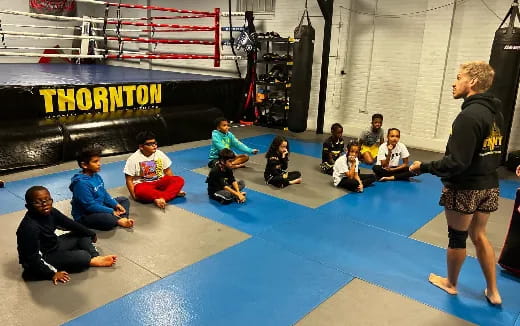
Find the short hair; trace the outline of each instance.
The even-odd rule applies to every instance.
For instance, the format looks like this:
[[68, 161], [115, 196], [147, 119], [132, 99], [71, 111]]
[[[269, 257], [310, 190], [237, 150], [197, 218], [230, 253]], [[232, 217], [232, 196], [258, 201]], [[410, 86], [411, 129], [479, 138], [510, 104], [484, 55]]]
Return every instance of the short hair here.
[[147, 140], [156, 139], [156, 137], [154, 133], [150, 131], [140, 131], [136, 136], [136, 140], [139, 145], [143, 145]]
[[92, 158], [95, 157], [100, 157], [102, 153], [101, 149], [96, 147], [89, 147], [91, 148], [86, 148], [77, 153], [76, 157], [78, 165], [81, 169], [81, 163], [89, 163]]
[[400, 136], [400, 129], [396, 128], [389, 128], [387, 132], [387, 136], [389, 135], [391, 131], [397, 131], [399, 134]]
[[35, 192], [40, 191], [46, 191], [50, 193], [48, 189], [42, 186], [32, 186], [26, 191], [25, 195], [25, 199], [26, 203], [30, 203], [34, 198], [34, 196]]
[[479, 93], [485, 92], [490, 88], [492, 84], [494, 79], [495, 73], [494, 69], [487, 63], [483, 61], [470, 61], [472, 62], [467, 62], [460, 65], [460, 70], [464, 71], [471, 79], [476, 79], [476, 82], [473, 88], [473, 90]]
[[350, 151], [351, 147], [355, 146], [359, 147], [361, 146], [359, 142], [355, 140], [350, 141], [347, 145], [347, 152]]
[[382, 120], [383, 120], [383, 115], [379, 113], [376, 113], [372, 115], [371, 121], [373, 121], [378, 118]]
[[334, 131], [338, 130], [339, 129], [343, 129], [342, 125], [338, 123], [333, 123], [335, 124], [332, 124], [331, 128], [331, 132]]
[[231, 150], [227, 148], [224, 148], [219, 152], [218, 157], [220, 161], [225, 161], [236, 158], [236, 154]]
[[225, 117], [221, 117], [223, 116], [219, 117], [214, 120], [214, 124], [216, 128], [218, 128], [221, 122], [226, 121], [227, 121], [229, 120]]

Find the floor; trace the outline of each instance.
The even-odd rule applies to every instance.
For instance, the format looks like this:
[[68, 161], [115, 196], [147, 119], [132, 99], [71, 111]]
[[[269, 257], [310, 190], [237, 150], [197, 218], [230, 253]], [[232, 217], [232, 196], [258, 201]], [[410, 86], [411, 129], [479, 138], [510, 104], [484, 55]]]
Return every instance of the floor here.
[[[17, 259], [15, 231], [23, 215], [23, 194], [30, 185], [41, 184], [50, 188], [57, 208], [70, 214], [68, 182], [76, 169], [75, 162], [3, 176], [8, 183], [0, 192], [0, 212], [5, 232], [0, 233], [1, 253], [3, 260], [0, 282], [3, 298], [0, 308], [0, 324], [7, 325], [281, 325], [520, 325], [520, 281], [503, 272], [498, 271], [498, 282], [504, 302], [501, 308], [489, 306], [483, 297], [484, 282], [472, 245], [468, 245], [468, 257], [462, 270], [458, 296], [450, 296], [427, 283], [428, 272], [445, 273], [446, 228], [442, 209], [437, 204], [441, 185], [438, 179], [430, 175], [421, 175], [408, 182], [377, 183], [360, 194], [347, 192], [333, 187], [330, 178], [319, 172], [321, 142], [326, 136], [308, 132], [297, 134], [256, 127], [244, 127], [231, 130], [247, 144], [260, 150], [260, 154], [253, 156], [247, 167], [236, 172], [236, 177], [246, 180], [247, 203], [222, 206], [208, 199], [204, 184], [209, 140], [162, 147], [173, 161], [173, 171], [186, 179], [187, 198], [176, 199], [163, 211], [149, 205], [132, 202], [131, 213], [137, 224], [132, 230], [120, 229], [98, 233], [98, 247], [104, 254], [115, 253], [120, 258], [113, 268], [92, 268], [86, 272], [72, 275], [71, 283], [54, 286], [48, 281], [26, 283], [21, 280]], [[274, 189], [263, 182], [264, 154], [273, 136], [278, 133], [288, 136], [291, 148], [290, 169], [302, 171], [304, 183], [283, 189]], [[500, 210], [493, 215], [487, 229], [498, 256], [508, 227], [516, 189], [520, 184], [510, 171], [502, 170]], [[128, 195], [121, 172], [126, 155], [103, 158], [102, 176], [111, 195]], [[412, 160], [431, 160], [439, 158], [441, 154], [411, 149]]]

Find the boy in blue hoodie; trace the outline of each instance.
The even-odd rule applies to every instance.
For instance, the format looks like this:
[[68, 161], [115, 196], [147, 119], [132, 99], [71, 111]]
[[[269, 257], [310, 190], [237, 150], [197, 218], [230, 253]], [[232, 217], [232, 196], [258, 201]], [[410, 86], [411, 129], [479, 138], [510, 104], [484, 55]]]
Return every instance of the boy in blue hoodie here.
[[[212, 135], [212, 141], [210, 150], [208, 167], [213, 168], [219, 160], [219, 152], [224, 148], [237, 150], [243, 152], [254, 155], [258, 153], [258, 149], [252, 149], [238, 140], [229, 130], [230, 126], [228, 120], [224, 117], [220, 117], [215, 120], [216, 130], [213, 130]], [[246, 154], [238, 154], [237, 153], [232, 165], [233, 168], [239, 168], [245, 166], [245, 162], [249, 161], [249, 156]]]
[[103, 181], [97, 172], [101, 170], [101, 151], [97, 149], [84, 149], [79, 154], [77, 158], [78, 165], [83, 170], [73, 176], [69, 189], [73, 192], [73, 197], [71, 202], [72, 208], [72, 217], [78, 222], [90, 228], [104, 231], [112, 229], [117, 226], [128, 228], [133, 227], [134, 219], [128, 219], [130, 203], [127, 197], [122, 197], [112, 198], [105, 189]]

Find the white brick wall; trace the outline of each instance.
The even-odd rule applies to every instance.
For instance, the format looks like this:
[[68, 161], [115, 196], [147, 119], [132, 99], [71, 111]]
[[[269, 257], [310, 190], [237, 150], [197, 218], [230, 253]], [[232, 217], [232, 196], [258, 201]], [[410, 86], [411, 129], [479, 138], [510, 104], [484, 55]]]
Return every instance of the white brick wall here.
[[[451, 86], [460, 62], [472, 60], [488, 60], [493, 37], [500, 20], [479, 1], [458, 1], [455, 7], [451, 5], [433, 10], [426, 10], [446, 5], [449, 0], [336, 0], [334, 9], [324, 132], [328, 132], [329, 126], [336, 121], [344, 124], [346, 135], [355, 136], [369, 124], [371, 114], [379, 112], [385, 115], [384, 128], [397, 127], [402, 130], [402, 140], [410, 146], [443, 151], [454, 118], [460, 110], [460, 102], [451, 98]], [[136, 66], [148, 68], [227, 76], [237, 76], [234, 61], [223, 61], [220, 68], [214, 68], [211, 60], [155, 60], [151, 63], [144, 61], [122, 62], [112, 61], [111, 64]], [[277, 0], [275, 14], [269, 17], [256, 16], [255, 23], [258, 31], [276, 31], [283, 36], [291, 36], [303, 11], [304, 0]], [[312, 87], [308, 125], [308, 129], [315, 129], [317, 112], [324, 22], [317, 1], [309, 1], [309, 9], [316, 36], [312, 73]], [[212, 11], [215, 6], [227, 11], [227, 0], [202, 1], [190, 0], [127, 0], [123, 2]], [[158, 50], [179, 53], [213, 53], [212, 46], [158, 45]], [[518, 107], [514, 120], [509, 150], [520, 149], [520, 116]], [[510, 1], [496, 0], [486, 0], [487, 5], [502, 18], [510, 7]], [[28, 2], [0, 0], [0, 8], [28, 11]], [[211, 38], [210, 34], [199, 33], [173, 34], [165, 33], [156, 37]], [[80, 13], [90, 13], [96, 16], [103, 16], [103, 8], [80, 4]], [[1, 15], [2, 22], [35, 23], [33, 19]], [[71, 41], [37, 41], [45, 46], [58, 44], [69, 48]], [[183, 24], [211, 24], [211, 19], [177, 21]], [[1, 58], [2, 62], [35, 62], [35, 59]], [[124, 10], [124, 16], [145, 16], [145, 11]], [[243, 18], [235, 17], [233, 21], [234, 26], [244, 25]], [[9, 44], [26, 44], [13, 39], [9, 39]], [[232, 0], [232, 10], [236, 10], [236, 0]], [[245, 73], [245, 62], [241, 62], [241, 70]], [[228, 47], [223, 54], [232, 54]], [[224, 33], [223, 38], [228, 39], [228, 33]], [[225, 19], [221, 25], [229, 25]], [[36, 21], [40, 23], [51, 24], [46, 21]], [[136, 44], [129, 46], [140, 49]]]

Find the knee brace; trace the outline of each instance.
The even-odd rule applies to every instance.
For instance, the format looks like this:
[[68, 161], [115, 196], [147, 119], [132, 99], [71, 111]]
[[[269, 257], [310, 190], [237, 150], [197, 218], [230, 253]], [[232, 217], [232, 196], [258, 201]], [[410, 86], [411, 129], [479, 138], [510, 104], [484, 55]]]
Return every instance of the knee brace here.
[[466, 242], [468, 235], [468, 231], [462, 231], [454, 229], [449, 226], [448, 227], [448, 232], [449, 242], [448, 247], [452, 249], [465, 249], [466, 247]]

